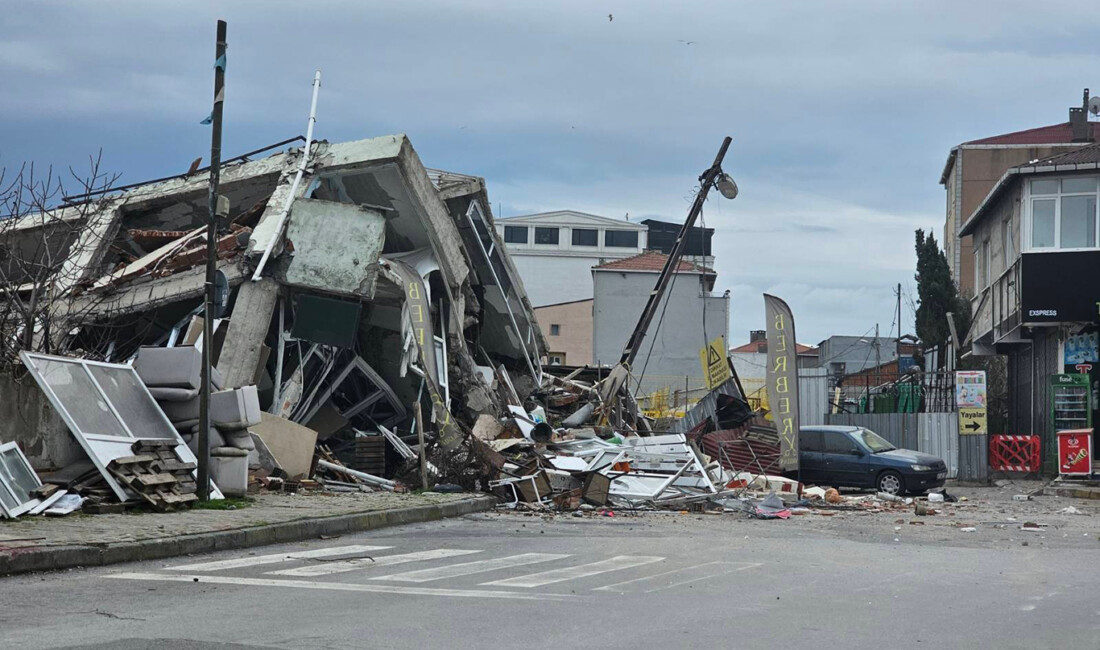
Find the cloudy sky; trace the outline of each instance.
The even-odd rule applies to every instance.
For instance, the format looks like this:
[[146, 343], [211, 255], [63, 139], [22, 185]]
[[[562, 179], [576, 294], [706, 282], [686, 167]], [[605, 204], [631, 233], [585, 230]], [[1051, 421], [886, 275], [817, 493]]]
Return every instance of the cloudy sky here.
[[[229, 21], [229, 60], [224, 152], [230, 156], [304, 132], [313, 69], [324, 71], [316, 135], [334, 141], [405, 132], [427, 165], [487, 177], [495, 213], [507, 215], [571, 208], [612, 217], [684, 219], [698, 174], [709, 164], [725, 134], [735, 139], [725, 165], [740, 185], [741, 196], [731, 203], [714, 197], [705, 210], [705, 225], [714, 227], [719, 289], [732, 292], [731, 344], [745, 342], [748, 330], [763, 327], [762, 291], [784, 296], [795, 310], [800, 340], [812, 344], [833, 334], [858, 335], [894, 324], [894, 286], [913, 295], [913, 229], [942, 230], [945, 196], [938, 180], [950, 147], [970, 139], [1063, 121], [1085, 86], [1100, 87], [1100, 53], [1095, 43], [1100, 9], [1078, 2], [802, 2], [502, 1], [118, 2], [6, 2], [0, 32], [1, 116], [0, 165], [86, 166], [87, 155], [102, 149], [105, 166], [131, 182], [185, 171], [191, 160], [209, 152], [209, 130], [197, 123], [209, 112], [214, 21]], [[912, 311], [904, 307], [903, 330], [911, 329]]]

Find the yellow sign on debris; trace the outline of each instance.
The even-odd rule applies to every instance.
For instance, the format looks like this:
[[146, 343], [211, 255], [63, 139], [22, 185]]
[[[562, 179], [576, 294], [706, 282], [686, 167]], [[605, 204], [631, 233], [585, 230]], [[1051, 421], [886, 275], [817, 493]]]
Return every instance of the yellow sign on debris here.
[[724, 337], [720, 336], [699, 351], [703, 372], [708, 388], [713, 389], [730, 379], [732, 376], [726, 354]]
[[969, 408], [959, 408], [959, 431], [960, 435], [982, 435], [987, 434], [987, 412], [985, 407], [971, 407]]

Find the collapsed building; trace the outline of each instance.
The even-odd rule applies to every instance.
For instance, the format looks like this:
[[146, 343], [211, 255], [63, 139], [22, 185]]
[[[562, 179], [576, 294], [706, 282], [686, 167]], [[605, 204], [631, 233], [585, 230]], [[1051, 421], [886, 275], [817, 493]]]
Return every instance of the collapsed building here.
[[[484, 179], [426, 169], [404, 134], [344, 143], [314, 142], [259, 159], [235, 158], [222, 167], [219, 194], [228, 199], [229, 211], [217, 230], [217, 268], [228, 290], [225, 314], [213, 323], [212, 353], [222, 390], [255, 385], [260, 409], [317, 431], [320, 439], [382, 429], [408, 435], [416, 428], [418, 406], [437, 446], [448, 453], [434, 462], [441, 478], [469, 484], [471, 476], [448, 476], [447, 458], [461, 457], [466, 434], [480, 413], [501, 413], [505, 407], [496, 386], [505, 381], [513, 393], [525, 396], [542, 384], [541, 357], [547, 350], [516, 270], [497, 240]], [[34, 350], [122, 364], [135, 358], [143, 347], [201, 345], [209, 174], [200, 171], [95, 197], [85, 195], [45, 216], [23, 218], [5, 234], [7, 256], [45, 255], [62, 260], [49, 284], [49, 314], [34, 326]], [[42, 437], [63, 432], [44, 406], [37, 412], [22, 412], [2, 438], [21, 443], [36, 467], [59, 467], [72, 460], [71, 453]], [[27, 386], [8, 383], [2, 388], [21, 405], [34, 400]]]
[[[0, 435], [0, 468], [19, 465], [20, 481], [0, 470], [0, 515], [38, 514], [67, 493], [91, 500], [93, 512], [130, 502], [169, 510], [196, 501], [201, 347], [211, 352], [210, 453], [214, 495], [241, 495], [256, 487], [307, 485], [349, 491], [449, 484], [449, 489], [492, 491], [511, 505], [576, 509], [581, 504], [671, 508], [721, 498], [733, 484], [747, 490], [743, 463], [733, 463], [724, 448], [705, 456], [703, 433], [737, 429], [753, 416], [734, 377], [713, 392], [685, 422], [658, 424], [641, 413], [628, 387], [630, 350], [616, 368], [545, 372], [540, 362], [547, 350], [519, 275], [497, 238], [484, 179], [424, 168], [405, 135], [342, 143], [310, 142], [257, 160], [253, 151], [221, 166], [215, 248], [218, 303], [209, 341], [204, 340], [209, 180], [205, 170], [104, 192], [74, 196], [63, 207], [14, 220], [3, 235], [2, 274], [16, 326], [0, 308], [0, 331], [21, 343], [0, 388], [9, 417]], [[636, 345], [649, 323], [643, 316], [632, 339]], [[768, 470], [754, 457], [749, 468], [764, 477]]]

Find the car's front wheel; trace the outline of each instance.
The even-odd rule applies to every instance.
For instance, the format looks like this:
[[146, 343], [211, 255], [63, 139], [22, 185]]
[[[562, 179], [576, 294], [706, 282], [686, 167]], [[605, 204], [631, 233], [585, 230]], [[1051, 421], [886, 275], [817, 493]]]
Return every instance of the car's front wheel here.
[[904, 491], [904, 481], [901, 475], [894, 471], [885, 471], [878, 477], [877, 486], [878, 491], [893, 495], [901, 495]]

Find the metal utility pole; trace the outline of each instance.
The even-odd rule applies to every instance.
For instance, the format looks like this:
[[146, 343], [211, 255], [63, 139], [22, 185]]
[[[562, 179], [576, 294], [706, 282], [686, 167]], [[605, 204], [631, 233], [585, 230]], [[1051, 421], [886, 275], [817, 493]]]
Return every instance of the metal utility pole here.
[[198, 478], [197, 493], [200, 501], [207, 501], [210, 495], [209, 456], [210, 426], [210, 407], [215, 289], [218, 194], [220, 174], [221, 140], [224, 97], [225, 63], [227, 23], [219, 19], [217, 23], [216, 42], [216, 56], [213, 100], [209, 194], [209, 217], [206, 236], [206, 267], [204, 291], [204, 317], [202, 343], [202, 362], [200, 388], [200, 416], [198, 436]]
[[900, 343], [902, 328], [902, 317], [901, 294], [901, 283], [897, 283], [897, 334], [895, 354], [899, 365], [898, 366], [900, 371]]
[[880, 364], [881, 366], [880, 352], [879, 325], [880, 324], [876, 323], [875, 330], [874, 349], [875, 347], [875, 364], [876, 374], [881, 373]]
[[632, 365], [671, 278], [678, 266], [690, 232], [701, 212], [709, 191], [722, 174], [721, 165], [732, 140], [728, 135], [723, 141], [714, 162], [700, 177], [701, 188], [692, 205], [687, 218], [678, 235], [672, 251], [668, 256], [654, 288], [649, 297], [646, 305], [633, 332], [628, 340], [620, 359], [620, 364], [628, 368]]

